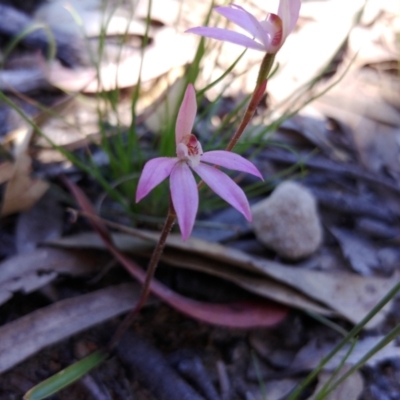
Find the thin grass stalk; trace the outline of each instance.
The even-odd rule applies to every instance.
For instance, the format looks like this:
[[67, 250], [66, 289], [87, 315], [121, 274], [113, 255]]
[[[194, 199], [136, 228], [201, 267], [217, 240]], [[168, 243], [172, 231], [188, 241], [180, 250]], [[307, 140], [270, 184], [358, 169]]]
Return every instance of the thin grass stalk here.
[[[296, 400], [301, 393], [317, 376], [322, 369], [336, 354], [339, 351], [351, 340], [357, 335], [359, 334], [364, 327], [389, 301], [393, 299], [395, 295], [399, 292], [400, 288], [400, 281], [392, 288], [372, 310], [363, 318], [361, 322], [354, 327], [334, 348], [329, 354], [322, 359], [318, 367], [314, 369], [296, 389], [292, 393], [286, 400]], [[400, 325], [394, 329], [400, 330]]]
[[351, 342], [351, 347], [350, 345], [349, 349], [337, 367], [334, 372], [328, 380], [317, 394], [314, 400], [323, 400], [328, 395], [329, 391], [329, 386], [336, 378], [342, 369], [345, 364], [346, 361], [353, 351], [358, 340], [354, 339]]
[[333, 391], [352, 374], [362, 367], [367, 361], [379, 351], [396, 338], [400, 333], [400, 324], [399, 324], [394, 328], [376, 345], [363, 357], [355, 364], [341, 377], [331, 386], [327, 392], [327, 395]]
[[88, 167], [85, 163], [81, 161], [71, 153], [67, 151], [60, 146], [56, 145], [48, 136], [44, 134], [40, 127], [19, 108], [9, 97], [4, 94], [4, 92], [0, 91], [0, 100], [4, 101], [8, 105], [18, 113], [29, 126], [37, 133], [47, 141], [52, 147], [58, 151], [72, 163], [92, 177], [98, 181], [102, 185], [104, 189], [108, 191], [112, 197], [122, 205], [127, 212], [130, 210], [124, 199], [119, 193], [119, 192], [112, 188], [109, 184], [99, 172], [97, 169], [92, 169]]

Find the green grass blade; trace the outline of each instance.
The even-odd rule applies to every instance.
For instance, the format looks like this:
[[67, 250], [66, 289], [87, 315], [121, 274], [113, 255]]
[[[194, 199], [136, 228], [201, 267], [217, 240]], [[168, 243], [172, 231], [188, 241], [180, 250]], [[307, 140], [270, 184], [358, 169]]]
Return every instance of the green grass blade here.
[[197, 98], [201, 98], [205, 93], [206, 92], [214, 86], [225, 78], [235, 67], [244, 55], [246, 53], [247, 49], [245, 49], [232, 64], [232, 65], [229, 66], [227, 70], [216, 79], [204, 88], [198, 91], [197, 90], [196, 96]]
[[23, 400], [39, 400], [44, 399], [58, 392], [69, 385], [73, 383], [102, 363], [109, 355], [101, 351], [98, 351], [66, 368], [40, 383], [26, 393]]
[[[322, 369], [335, 355], [339, 351], [357, 335], [358, 335], [368, 322], [400, 291], [400, 282], [395, 285], [371, 311], [363, 318], [361, 322], [354, 327], [344, 338], [341, 342], [339, 342], [331, 352], [325, 357], [322, 360], [318, 367], [313, 370], [304, 380], [292, 393], [286, 400], [296, 400], [304, 389], [314, 380]], [[341, 378], [338, 384], [344, 380], [349, 375], [350, 371], [354, 372], [353, 367]], [[400, 325], [394, 329], [400, 331]]]
[[328, 380], [317, 394], [314, 400], [323, 400], [327, 397], [329, 392], [331, 391], [331, 387], [330, 386], [332, 383], [337, 377], [345, 364], [346, 361], [353, 351], [357, 342], [355, 338], [351, 341], [351, 345], [349, 349], [337, 367], [334, 372]]
[[267, 394], [264, 382], [262, 378], [262, 376], [259, 363], [258, 364], [258, 360], [254, 352], [252, 350], [251, 355], [251, 356], [255, 370], [260, 389], [262, 396], [262, 400], [267, 400]]
[[48, 41], [48, 52], [47, 56], [49, 60], [55, 59], [57, 50], [57, 45], [53, 34], [50, 28], [46, 25], [42, 23], [36, 23], [31, 25], [25, 29], [19, 34], [15, 38], [11, 39], [6, 47], [3, 52], [3, 60], [5, 60], [13, 50], [25, 37], [34, 32], [43, 29], [47, 37]]
[[399, 324], [394, 328], [380, 341], [363, 357], [355, 364], [341, 377], [331, 386], [327, 392], [327, 394], [331, 393], [334, 390], [346, 379], [353, 373], [363, 366], [367, 361], [379, 351], [392, 341], [399, 336], [400, 332], [400, 324]]
[[52, 147], [58, 151], [64, 156], [72, 163], [83, 171], [91, 176], [98, 181], [109, 194], [123, 206], [125, 210], [129, 212], [129, 208], [125, 200], [118, 191], [115, 190], [106, 180], [101, 174], [98, 168], [94, 168], [85, 164], [86, 163], [80, 160], [71, 153], [67, 151], [60, 146], [56, 145], [50, 138], [45, 135], [38, 125], [17, 106], [4, 92], [0, 91], [0, 100], [4, 101], [4, 103], [8, 105], [18, 113], [22, 118], [26, 122], [31, 126], [33, 130], [45, 139]]

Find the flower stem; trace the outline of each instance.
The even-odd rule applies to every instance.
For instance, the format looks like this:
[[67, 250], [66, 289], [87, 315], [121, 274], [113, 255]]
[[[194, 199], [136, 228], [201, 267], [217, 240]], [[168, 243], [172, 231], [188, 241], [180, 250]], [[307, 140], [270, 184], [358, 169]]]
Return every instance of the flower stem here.
[[254, 114], [258, 105], [260, 102], [263, 95], [265, 91], [267, 80], [264, 80], [261, 84], [257, 85], [247, 108], [244, 116], [238, 128], [228, 144], [225, 150], [230, 152], [234, 148]]
[[262, 62], [259, 72], [257, 80], [255, 89], [245, 113], [243, 118], [237, 130], [228, 144], [225, 151], [230, 151], [234, 148], [254, 114], [265, 92], [266, 87], [267, 83], [268, 75], [272, 67], [275, 55], [267, 53]]
[[152, 254], [147, 271], [146, 278], [143, 284], [140, 297], [136, 305], [132, 310], [125, 318], [116, 331], [108, 344], [108, 350], [111, 351], [115, 346], [128, 328], [137, 314], [145, 303], [150, 293], [150, 284], [154, 275], [162, 254], [169, 234], [176, 220], [176, 214], [171, 197], [170, 200], [170, 204], [168, 214], [166, 219], [157, 244]]
[[256, 86], [257, 88], [263, 81], [267, 80], [269, 75], [272, 68], [275, 57], [275, 54], [273, 54], [267, 53], [264, 58], [261, 65], [257, 79]]

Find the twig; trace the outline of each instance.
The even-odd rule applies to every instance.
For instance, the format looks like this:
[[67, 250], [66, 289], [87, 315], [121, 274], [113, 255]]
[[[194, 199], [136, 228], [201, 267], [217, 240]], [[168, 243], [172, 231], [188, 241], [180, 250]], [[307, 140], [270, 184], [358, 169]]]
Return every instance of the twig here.
[[226, 368], [225, 364], [222, 360], [218, 360], [216, 364], [219, 381], [220, 385], [221, 397], [222, 400], [230, 400], [231, 396], [231, 387], [228, 374]]
[[205, 400], [197, 392], [183, 380], [179, 376], [169, 365], [161, 354], [140, 337], [131, 333], [122, 337], [116, 349], [117, 354], [122, 361], [134, 370], [139, 379], [154, 395], [157, 400]]
[[194, 385], [196, 389], [205, 396], [207, 400], [221, 400], [211, 380], [209, 375], [205, 369], [202, 361], [199, 356], [190, 352], [183, 350], [184, 351], [179, 351], [172, 355], [169, 359], [172, 365], [178, 370], [181, 375]]

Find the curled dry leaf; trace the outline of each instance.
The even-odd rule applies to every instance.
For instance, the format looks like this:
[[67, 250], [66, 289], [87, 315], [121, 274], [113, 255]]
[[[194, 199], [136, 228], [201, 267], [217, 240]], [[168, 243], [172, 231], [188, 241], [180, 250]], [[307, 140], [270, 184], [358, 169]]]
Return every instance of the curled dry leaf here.
[[139, 297], [140, 289], [136, 284], [124, 284], [99, 290], [92, 293], [61, 301], [33, 312], [0, 328], [0, 373], [4, 372], [35, 353], [46, 347], [95, 325], [126, 312], [132, 308]]
[[[365, 277], [341, 271], [329, 272], [300, 269], [250, 255], [232, 248], [198, 239], [191, 238], [186, 242], [182, 242], [180, 235], [171, 234], [168, 239], [163, 260], [171, 265], [197, 270], [229, 280], [252, 292], [293, 307], [313, 311], [326, 316], [339, 315], [354, 323], [360, 322], [365, 316], [395, 284], [396, 280], [392, 278]], [[147, 238], [147, 244], [138, 253], [149, 253], [149, 241], [155, 242], [159, 234], [140, 230], [129, 229], [132, 233], [137, 235], [141, 240], [122, 234], [113, 235], [114, 243], [121, 249], [128, 252], [140, 248], [139, 243]], [[52, 243], [79, 248], [85, 247], [104, 248], [100, 241], [89, 234], [66, 238]], [[383, 320], [391, 304], [391, 302], [367, 324], [368, 329], [374, 327]]]
[[48, 183], [42, 180], [30, 177], [31, 169], [31, 159], [27, 152], [28, 147], [32, 132], [31, 128], [23, 127], [16, 132], [15, 159], [12, 175], [7, 183], [1, 209], [0, 215], [2, 216], [28, 209], [37, 202], [48, 189]]
[[1, 215], [4, 216], [28, 209], [37, 202], [48, 189], [48, 183], [42, 180], [30, 177], [31, 160], [29, 156], [25, 154], [23, 154], [15, 161], [13, 174], [11, 178], [7, 183], [2, 205], [1, 210]]
[[[259, 275], [252, 275], [247, 273], [241, 269], [212, 259], [203, 259], [199, 256], [193, 257], [192, 252], [182, 252], [175, 248], [171, 248], [167, 247], [162, 257], [162, 261], [172, 266], [190, 269], [216, 276], [234, 283], [250, 292], [270, 299], [289, 306], [312, 311], [327, 316], [335, 316], [335, 312], [294, 289], [275, 280]], [[116, 233], [112, 235], [113, 243], [122, 251], [145, 256], [149, 256], [153, 247], [151, 241], [137, 238], [129, 235]], [[64, 248], [80, 249], [87, 248], [105, 249], [105, 246], [97, 235], [93, 233], [83, 233], [48, 242], [49, 243]]]

